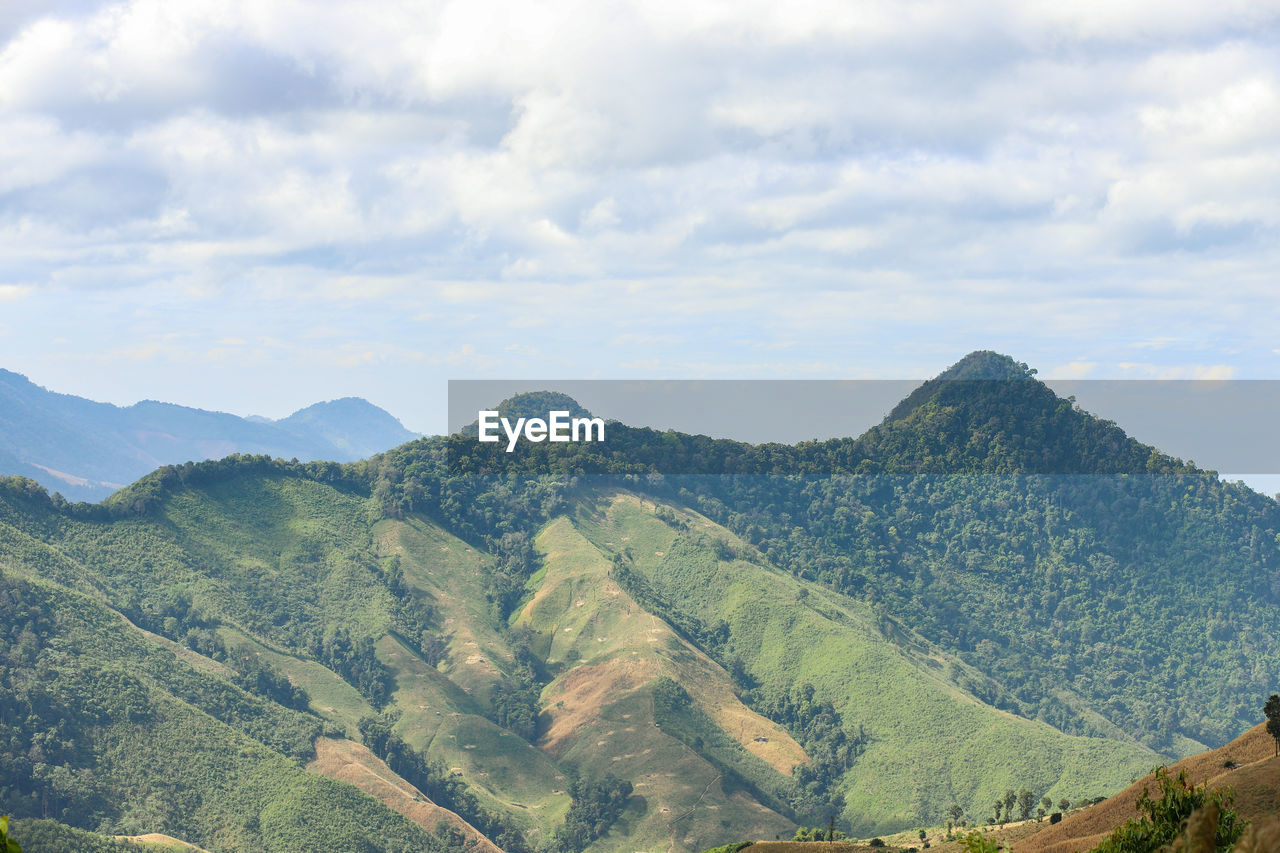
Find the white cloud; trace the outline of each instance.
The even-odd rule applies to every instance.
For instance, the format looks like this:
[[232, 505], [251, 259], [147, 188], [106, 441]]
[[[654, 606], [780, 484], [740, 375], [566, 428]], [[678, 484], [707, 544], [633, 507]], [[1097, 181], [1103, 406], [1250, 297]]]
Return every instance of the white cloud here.
[[[443, 369], [549, 369], [569, 364], [566, 340], [598, 340], [604, 368], [655, 362], [672, 371], [753, 365], [752, 350], [784, 352], [800, 370], [850, 370], [873, 352], [931, 369], [974, 346], [1000, 346], [1065, 370], [1119, 371], [1130, 342], [1169, 340], [1161, 354], [1212, 371], [1272, 351], [1280, 210], [1280, 2], [1070, 3], [1010, 0], [646, 2], [303, 2], [299, 0], [122, 0], [0, 11], [0, 281], [26, 295], [93, 292], [196, 327], [196, 308], [220, 315], [220, 338], [255, 340], [228, 306], [260, 312], [264, 326], [342, 327], [337, 308], [393, 314], [384, 350], [337, 337], [334, 350], [350, 371], [411, 362], [426, 334]], [[497, 342], [514, 327], [529, 338], [518, 360]], [[40, 302], [0, 289], [8, 309]], [[270, 357], [309, 359], [303, 346]], [[1188, 352], [1216, 340], [1217, 354]], [[209, 351], [238, 348], [201, 338]]]

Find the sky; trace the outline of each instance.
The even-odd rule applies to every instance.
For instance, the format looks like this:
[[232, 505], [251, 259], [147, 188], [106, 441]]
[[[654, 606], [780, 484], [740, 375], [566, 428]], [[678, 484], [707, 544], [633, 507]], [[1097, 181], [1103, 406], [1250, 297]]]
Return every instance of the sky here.
[[52, 389], [124, 405], [147, 398], [275, 418], [319, 400], [363, 395], [421, 433], [444, 430], [449, 378], [925, 378], [976, 349], [997, 349], [1055, 378], [1280, 378], [1280, 2], [841, 1], [591, 2], [199, 0], [8, 0], [0, 5], [0, 364]]

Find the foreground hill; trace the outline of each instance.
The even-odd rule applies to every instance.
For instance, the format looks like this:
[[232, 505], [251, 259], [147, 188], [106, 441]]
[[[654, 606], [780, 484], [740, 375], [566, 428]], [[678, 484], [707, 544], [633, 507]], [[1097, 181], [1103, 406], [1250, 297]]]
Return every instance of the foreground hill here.
[[247, 418], [152, 401], [121, 407], [48, 391], [17, 374], [0, 369], [0, 474], [26, 476], [74, 500], [100, 500], [162, 465], [221, 457], [235, 453], [266, 454], [287, 459], [351, 461], [369, 456], [416, 438], [392, 416], [360, 398], [347, 398], [313, 405], [283, 419]]
[[[1210, 788], [1230, 788], [1234, 793], [1234, 807], [1242, 818], [1258, 822], [1280, 818], [1280, 804], [1276, 795], [1280, 788], [1280, 758], [1275, 757], [1275, 741], [1265, 730], [1265, 725], [1258, 725], [1223, 747], [1186, 758], [1170, 766], [1169, 771], [1174, 776], [1185, 770], [1191, 785], [1208, 784]], [[1016, 853], [1072, 853], [1092, 849], [1115, 829], [1136, 815], [1136, 804], [1141, 790], [1154, 790], [1154, 777], [1148, 775], [1103, 802], [1065, 817], [1061, 822], [1017, 841]]]

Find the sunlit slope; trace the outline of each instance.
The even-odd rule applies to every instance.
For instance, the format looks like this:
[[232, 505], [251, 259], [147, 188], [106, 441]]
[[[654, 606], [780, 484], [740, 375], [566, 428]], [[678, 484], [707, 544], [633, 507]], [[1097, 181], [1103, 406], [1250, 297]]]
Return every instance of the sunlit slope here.
[[[1265, 724], [1259, 724], [1225, 746], [1186, 758], [1168, 767], [1171, 777], [1185, 770], [1191, 785], [1205, 784], [1211, 789], [1228, 788], [1234, 793], [1233, 806], [1241, 818], [1260, 824], [1280, 818], [1280, 804], [1275, 793], [1280, 789], [1280, 757], [1275, 756], [1275, 742], [1265, 729]], [[1158, 787], [1152, 775], [1145, 775], [1132, 785], [1104, 801], [1069, 815], [1058, 824], [1046, 824], [1038, 833], [1017, 842], [1018, 853], [1073, 853], [1093, 848], [1120, 825], [1139, 816], [1136, 802], [1143, 789], [1154, 795]]]
[[[488, 720], [488, 696], [498, 669], [476, 669], [472, 636], [481, 636], [491, 657], [503, 663], [512, 657], [487, 618], [479, 558], [469, 546], [420, 520], [379, 523], [376, 543], [365, 499], [326, 484], [287, 475], [249, 473], [175, 490], [149, 514], [100, 522], [21, 515], [25, 507], [0, 505], [37, 536], [14, 530], [0, 537], [0, 551], [65, 582], [100, 591], [103, 599], [148, 611], [175, 609], [181, 620], [207, 625], [236, 654], [252, 654], [308, 692], [312, 710], [356, 740], [359, 720], [380, 713], [366, 696], [307, 651], [335, 627], [374, 642], [377, 660], [388, 668], [391, 678], [389, 700], [381, 712], [398, 716], [396, 732], [409, 744], [459, 775], [484, 808], [502, 815], [536, 839], [558, 826], [569, 806], [565, 780], [552, 761], [525, 740]], [[394, 553], [403, 567], [406, 594], [435, 611], [432, 626], [453, 635], [452, 648], [442, 665], [458, 682], [425, 662], [396, 631], [397, 602], [387, 587], [387, 562]]]
[[442, 821], [465, 836], [475, 853], [501, 853], [500, 849], [473, 827], [448, 810], [437, 805], [392, 770], [364, 746], [349, 740], [336, 738], [320, 738], [315, 741], [316, 756], [307, 769], [347, 783], [368, 794], [430, 832], [434, 831]]
[[591, 778], [610, 773], [634, 782], [633, 800], [611, 832], [594, 845], [593, 850], [700, 850], [710, 845], [731, 825], [760, 838], [792, 830], [793, 824], [742, 791], [727, 791], [718, 769], [683, 743], [656, 727], [651, 692], [654, 680], [664, 675], [685, 686], [696, 702], [733, 737], [748, 745], [767, 735], [778, 765], [803, 760], [803, 753], [783, 729], [740, 705], [725, 671], [677, 635], [664, 621], [643, 609], [609, 577], [610, 561], [563, 517], [546, 526], [535, 542], [545, 561], [530, 583], [531, 597], [514, 617], [515, 623], [534, 632], [547, 665], [560, 674], [542, 691], [545, 722], [540, 747]]
[[430, 600], [440, 611], [440, 627], [450, 638], [447, 654], [437, 667], [452, 681], [482, 702], [488, 702], [494, 687], [513, 667], [514, 655], [495, 627], [483, 582], [486, 558], [464, 542], [427, 520], [418, 517], [379, 521], [372, 529], [375, 546], [379, 555], [398, 558], [407, 584]]
[[867, 750], [844, 777], [848, 822], [861, 834], [888, 832], [939, 819], [953, 801], [978, 817], [1009, 787], [1073, 799], [1115, 791], [1160, 760], [1154, 752], [1130, 742], [1068, 736], [1042, 723], [1025, 720], [982, 704], [955, 684], [958, 679], [982, 677], [900, 629], [889, 629], [899, 641], [889, 640], [869, 606], [775, 570], [748, 545], [696, 513], [656, 505], [631, 495], [616, 495], [582, 510], [577, 521], [584, 534], [604, 550], [622, 555], [676, 607], [707, 625], [727, 624], [732, 648], [760, 684], [778, 686], [809, 682], [841, 711], [848, 725], [862, 724], [871, 738]]
[[[177, 495], [166, 508], [183, 548], [234, 573], [238, 586], [255, 577], [272, 578], [271, 589], [259, 594], [265, 580], [254, 581], [256, 606], [247, 622], [259, 626], [289, 624], [292, 603], [305, 596], [318, 617], [349, 626], [351, 632], [376, 638], [378, 659], [390, 669], [395, 685], [386, 712], [400, 715], [395, 730], [406, 742], [459, 775], [485, 808], [502, 814], [535, 837], [552, 832], [570, 806], [564, 779], [554, 764], [526, 741], [485, 718], [492, 687], [509, 666], [513, 656], [492, 625], [481, 581], [482, 559], [471, 547], [423, 519], [383, 520], [370, 529], [363, 500], [318, 483], [287, 478], [239, 479], [233, 487], [218, 485]], [[451, 636], [448, 653], [437, 670], [393, 633], [393, 603], [383, 587], [367, 583], [365, 559], [397, 557], [408, 591], [436, 610], [438, 627]], [[283, 670], [312, 690], [315, 710], [341, 722], [350, 734], [359, 717], [374, 711], [344, 682], [335, 682], [304, 660], [290, 664], [277, 660]]]
[[429, 666], [391, 637], [379, 645], [379, 657], [397, 673], [393, 703], [402, 716], [396, 730], [406, 741], [461, 775], [487, 808], [500, 811], [516, 824], [548, 834], [562, 821], [571, 801], [565, 792], [567, 779], [549, 758], [516, 734], [499, 727], [481, 715], [494, 686], [512, 666], [513, 654], [493, 624], [482, 583], [483, 559], [469, 546], [423, 518], [378, 522], [373, 531], [379, 554], [399, 557], [407, 587], [430, 598], [438, 610], [440, 627], [450, 636], [447, 653], [437, 669]]

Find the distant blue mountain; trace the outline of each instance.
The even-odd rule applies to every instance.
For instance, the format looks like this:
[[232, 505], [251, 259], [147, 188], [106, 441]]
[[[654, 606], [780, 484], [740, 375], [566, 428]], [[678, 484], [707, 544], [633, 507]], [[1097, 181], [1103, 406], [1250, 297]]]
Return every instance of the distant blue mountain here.
[[255, 416], [247, 418], [149, 400], [125, 407], [52, 392], [15, 373], [0, 369], [0, 475], [17, 474], [29, 477], [73, 500], [99, 500], [160, 466], [242, 453], [308, 460], [351, 461], [381, 452], [418, 437], [385, 411], [358, 397], [314, 404], [278, 421]]

